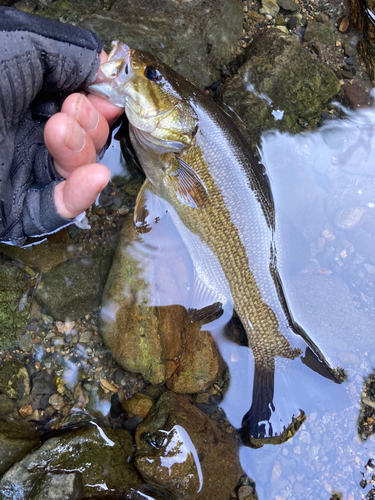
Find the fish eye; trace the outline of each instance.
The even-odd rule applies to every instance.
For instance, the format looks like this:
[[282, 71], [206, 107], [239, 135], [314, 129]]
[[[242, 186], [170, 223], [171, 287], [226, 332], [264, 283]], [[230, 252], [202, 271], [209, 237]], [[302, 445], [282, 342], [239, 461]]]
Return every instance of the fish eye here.
[[144, 74], [148, 79], [153, 81], [157, 81], [161, 80], [162, 76], [161, 72], [155, 68], [151, 66], [147, 66], [145, 69]]

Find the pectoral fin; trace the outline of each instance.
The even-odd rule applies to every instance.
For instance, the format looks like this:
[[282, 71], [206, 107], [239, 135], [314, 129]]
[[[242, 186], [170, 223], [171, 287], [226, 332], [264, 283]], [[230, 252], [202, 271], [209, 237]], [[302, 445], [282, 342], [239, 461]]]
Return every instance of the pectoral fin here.
[[208, 193], [203, 183], [192, 167], [177, 155], [174, 155], [178, 163], [178, 167], [168, 178], [171, 183], [172, 183], [174, 191], [177, 195], [179, 201], [185, 205], [198, 209], [202, 207], [208, 201]]
[[165, 202], [154, 192], [154, 189], [150, 181], [146, 179], [138, 193], [134, 211], [134, 223], [137, 228], [144, 230], [145, 228], [149, 228], [150, 224], [157, 223], [166, 212]]
[[202, 325], [209, 323], [217, 319], [222, 316], [223, 312], [222, 304], [221, 302], [217, 302], [207, 306], [200, 309], [188, 309], [188, 312], [190, 320], [195, 323], [202, 323]]

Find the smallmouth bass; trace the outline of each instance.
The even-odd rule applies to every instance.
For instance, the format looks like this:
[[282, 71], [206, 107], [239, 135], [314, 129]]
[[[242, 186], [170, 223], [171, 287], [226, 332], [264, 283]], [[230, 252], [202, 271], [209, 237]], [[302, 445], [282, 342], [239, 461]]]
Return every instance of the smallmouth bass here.
[[274, 391], [275, 358], [295, 359], [299, 357], [311, 369], [336, 382], [341, 381], [318, 348], [299, 325], [295, 323], [288, 309], [277, 266], [276, 231], [275, 211], [269, 180], [264, 169], [241, 134], [224, 111], [205, 94], [151, 54], [130, 48], [120, 42], [114, 42], [107, 62], [101, 65], [96, 82], [89, 90], [124, 108], [129, 122], [131, 142], [147, 178], [137, 198], [134, 216], [136, 225], [146, 225], [154, 215], [148, 204], [148, 193], [152, 192], [166, 202], [170, 214], [183, 239], [193, 261], [197, 277], [197, 289], [213, 298], [211, 303], [219, 301], [233, 306], [246, 332], [249, 346], [253, 353], [255, 366], [252, 405], [243, 420], [242, 433], [245, 440], [271, 438], [276, 434], [270, 419], [276, 410], [273, 403]]

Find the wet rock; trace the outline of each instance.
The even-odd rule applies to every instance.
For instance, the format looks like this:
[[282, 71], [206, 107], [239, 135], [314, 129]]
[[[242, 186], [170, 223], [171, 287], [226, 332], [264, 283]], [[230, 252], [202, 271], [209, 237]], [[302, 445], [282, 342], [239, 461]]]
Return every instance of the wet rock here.
[[29, 374], [23, 364], [17, 361], [7, 360], [0, 368], [0, 392], [14, 400], [20, 400], [30, 394], [30, 383]]
[[123, 401], [122, 408], [128, 413], [129, 417], [138, 416], [145, 418], [149, 412], [154, 403], [153, 399], [146, 395], [141, 393], [136, 393], [133, 397], [127, 400]]
[[177, 393], [194, 393], [205, 389], [212, 383], [219, 373], [220, 363], [220, 356], [215, 341], [209, 332], [200, 330], [201, 325], [198, 323], [192, 324], [187, 314], [184, 314], [185, 334], [189, 340], [186, 343], [177, 367], [174, 372], [167, 381], [167, 387]]
[[13, 264], [12, 261], [0, 255], [0, 351], [9, 348], [17, 341], [20, 334], [26, 327], [29, 319], [31, 301], [28, 293], [29, 289], [29, 276], [18, 267]]
[[283, 8], [283, 9], [288, 11], [293, 12], [297, 11], [298, 7], [298, 3], [294, 0], [277, 0], [278, 5]]
[[[14, 499], [17, 491], [17, 500], [29, 499], [33, 492], [40, 491], [40, 495], [50, 487], [54, 491], [59, 478], [53, 479], [52, 474], [67, 473], [70, 477], [66, 482], [75, 485], [81, 483], [76, 471], [80, 471], [84, 487], [82, 498], [99, 497], [103, 491], [108, 490], [114, 495], [125, 495], [141, 485], [140, 477], [129, 460], [132, 454], [133, 443], [130, 435], [126, 430], [99, 429], [95, 427], [90, 427], [74, 431], [48, 440], [37, 450], [27, 456], [6, 472], [0, 483], [0, 496], [5, 499]], [[43, 496], [36, 496], [34, 500], [41, 498], [48, 498]]]
[[297, 37], [284, 34], [276, 29], [269, 29], [261, 32], [254, 40], [248, 52], [248, 58], [237, 74], [226, 82], [222, 87], [221, 96], [222, 102], [236, 113], [244, 123], [246, 127], [245, 135], [251, 144], [255, 145], [261, 133], [269, 129], [275, 129], [296, 133], [315, 127], [326, 104], [340, 90], [340, 82], [332, 71], [320, 63], [304, 49], [300, 45]]
[[[77, 14], [76, 1], [58, 0], [43, 14], [54, 18], [76, 22], [77, 18], [81, 26], [95, 30], [106, 44], [107, 50], [112, 40], [119, 38], [133, 47], [153, 53], [201, 88], [209, 85], [220, 78], [219, 69], [222, 61], [229, 61], [242, 30], [243, 16], [241, 2], [234, 0], [197, 0], [177, 3], [173, 0], [117, 0], [109, 11], [98, 10], [89, 15], [87, 8]], [[89, 5], [90, 10], [95, 3], [88, 1], [83, 5]]]
[[362, 88], [356, 85], [345, 84], [342, 88], [343, 88], [345, 99], [345, 103], [354, 109], [365, 107], [365, 108], [370, 106], [372, 102], [372, 99], [369, 93]]
[[44, 274], [58, 264], [70, 258], [70, 249], [72, 244], [74, 243], [68, 232], [68, 228], [64, 228], [56, 233], [43, 237], [44, 241], [30, 247], [24, 248], [6, 245], [1, 245], [1, 251], [10, 258], [19, 260], [25, 265]]
[[[128, 217], [124, 222], [118, 246], [111, 270], [104, 290], [102, 312], [102, 332], [104, 340], [120, 365], [132, 372], [141, 373], [146, 380], [155, 385], [163, 383], [170, 378], [169, 387], [178, 392], [197, 392], [208, 387], [218, 375], [220, 360], [215, 343], [208, 332], [200, 330], [205, 320], [192, 321], [185, 307], [181, 305], [148, 305], [155, 304], [155, 288], [160, 298], [166, 292], [169, 303], [184, 301], [188, 293], [189, 271], [185, 263], [190, 261], [185, 248], [173, 247], [173, 253], [166, 258], [162, 254], [158, 260], [150, 259], [150, 245], [157, 245], [156, 241], [148, 239], [163, 237], [166, 245], [172, 244], [175, 235], [169, 227], [169, 233], [163, 233], [164, 229], [161, 223], [150, 232], [141, 235], [135, 230], [132, 217]], [[132, 244], [136, 245], [136, 254]], [[148, 284], [146, 276], [151, 280]]]
[[92, 309], [100, 304], [102, 290], [104, 285], [99, 266], [93, 258], [75, 258], [63, 262], [56, 266], [43, 276], [36, 293], [36, 299], [54, 319], [64, 321], [68, 319], [73, 320], [77, 319], [89, 313]]
[[53, 381], [52, 375], [48, 374], [47, 371], [41, 371], [32, 379], [31, 402], [34, 408], [44, 406], [44, 407], [48, 406], [50, 397], [53, 395], [56, 390], [56, 387]]
[[330, 23], [326, 23], [318, 22], [314, 20], [309, 20], [307, 26], [304, 36], [304, 41], [309, 42], [313, 40], [316, 40], [325, 45], [334, 47], [335, 43], [335, 39], [332, 27]]
[[4, 420], [0, 420], [0, 475], [4, 472], [16, 462], [21, 460], [33, 449], [40, 445], [40, 440], [38, 436], [35, 432], [29, 425], [17, 422], [8, 422]]
[[280, 9], [280, 8], [276, 0], [262, 0], [262, 7], [259, 12], [266, 15], [270, 15], [274, 17], [276, 16]]
[[28, 333], [26, 332], [20, 336], [18, 343], [19, 348], [23, 351], [26, 352], [30, 352], [31, 349], [33, 345], [33, 341], [32, 336]]
[[375, 5], [374, 0], [364, 1], [366, 0], [349, 0], [351, 15], [355, 28], [361, 35], [358, 44], [358, 51], [363, 67], [370, 77], [373, 84], [375, 83], [375, 32], [374, 17]]
[[242, 473], [239, 462], [235, 443], [229, 435], [219, 429], [215, 423], [190, 403], [186, 397], [169, 392], [165, 392], [159, 399], [143, 422], [139, 424], [136, 434], [137, 451], [135, 457], [136, 466], [146, 482], [167, 491], [177, 498], [184, 500], [210, 500], [214, 499], [222, 500], [228, 497], [238, 481]]
[[84, 486], [82, 476], [78, 471], [74, 473], [63, 474], [49, 473], [42, 476], [37, 482], [33, 488], [28, 498], [31, 500], [79, 500], [83, 498], [84, 494]]
[[0, 394], [0, 416], [4, 416], [13, 413], [15, 406], [14, 402], [9, 397], [4, 394]]

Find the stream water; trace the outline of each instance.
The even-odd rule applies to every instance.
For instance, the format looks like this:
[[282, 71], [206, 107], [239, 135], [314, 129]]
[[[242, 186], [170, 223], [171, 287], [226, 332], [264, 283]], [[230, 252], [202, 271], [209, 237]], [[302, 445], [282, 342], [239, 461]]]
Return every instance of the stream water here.
[[[260, 153], [270, 178], [280, 226], [279, 230], [282, 279], [290, 309], [295, 319], [307, 332], [333, 367], [341, 366], [348, 376], [341, 385], [326, 379], [299, 362], [290, 361], [282, 363], [275, 378], [273, 426], [289, 424], [291, 404], [295, 409], [294, 416], [302, 409], [307, 419], [291, 439], [276, 445], [268, 444], [256, 449], [243, 445], [239, 451], [242, 468], [255, 482], [259, 500], [329, 499], [334, 492], [341, 493], [343, 499], [371, 498], [371, 480], [372, 468], [368, 465], [375, 456], [375, 436], [362, 440], [359, 435], [358, 421], [363, 382], [375, 367], [375, 299], [374, 286], [375, 262], [375, 109], [352, 111], [344, 110], [347, 119], [329, 121], [317, 131], [293, 136], [272, 131], [263, 134]], [[165, 218], [142, 236], [142, 243], [131, 244], [130, 253], [143, 269], [142, 276], [150, 285], [150, 305], [169, 305], [178, 303], [188, 308], [192, 306], [189, 290], [194, 280], [194, 272], [186, 254], [184, 261], [187, 267], [181, 270], [181, 260], [172, 256], [183, 255], [184, 248], [169, 219]], [[223, 325], [232, 312], [225, 310], [225, 314], [210, 326], [205, 325], [214, 335], [230, 373], [229, 387], [220, 405], [233, 427], [240, 428], [243, 417], [251, 405], [254, 369], [252, 355], [248, 347], [234, 343], [223, 334]], [[114, 145], [103, 161], [113, 167], [119, 154], [118, 146]], [[174, 266], [174, 284], [165, 281], [164, 266]], [[200, 308], [210, 303], [206, 302], [199, 302]]]

